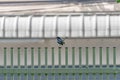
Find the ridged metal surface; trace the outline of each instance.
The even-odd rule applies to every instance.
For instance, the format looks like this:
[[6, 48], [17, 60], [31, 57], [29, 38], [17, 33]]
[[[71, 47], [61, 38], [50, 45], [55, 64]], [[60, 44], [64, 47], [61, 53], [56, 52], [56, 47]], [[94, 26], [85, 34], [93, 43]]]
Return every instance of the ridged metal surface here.
[[118, 14], [83, 14], [71, 15], [64, 14], [62, 15], [46, 15], [28, 16], [1, 16], [0, 19], [0, 38], [55, 38], [56, 36], [67, 37], [75, 38], [92, 37], [119, 37], [120, 35], [120, 15]]

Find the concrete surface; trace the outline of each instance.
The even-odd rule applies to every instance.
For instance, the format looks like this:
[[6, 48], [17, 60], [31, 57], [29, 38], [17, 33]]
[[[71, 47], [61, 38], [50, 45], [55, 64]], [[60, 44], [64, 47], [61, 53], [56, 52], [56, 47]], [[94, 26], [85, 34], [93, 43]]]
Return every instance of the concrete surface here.
[[57, 13], [55, 14], [59, 13], [68, 12], [66, 13], [70, 12], [72, 13], [73, 12], [105, 12], [103, 11], [107, 12], [111, 11], [112, 12], [116, 11], [114, 12], [120, 11], [120, 4], [115, 2], [111, 2], [107, 3], [109, 2], [95, 3], [41, 3], [37, 2], [39, 3], [28, 3], [20, 4], [22, 3], [18, 4], [20, 3], [7, 4], [9, 3], [4, 4], [0, 4], [0, 15], [24, 15], [35, 14], [39, 14], [44, 13], [42, 14], [49, 13]]

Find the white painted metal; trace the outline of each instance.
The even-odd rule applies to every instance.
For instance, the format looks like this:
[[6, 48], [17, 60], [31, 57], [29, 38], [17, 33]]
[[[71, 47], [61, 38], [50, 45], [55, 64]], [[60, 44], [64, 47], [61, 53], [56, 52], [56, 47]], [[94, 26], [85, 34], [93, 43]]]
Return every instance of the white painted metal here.
[[120, 35], [120, 15], [118, 14], [80, 14], [74, 15], [66, 14], [64, 15], [46, 15], [28, 16], [1, 16], [0, 19], [0, 38], [55, 38], [56, 36], [67, 37], [75, 38], [92, 37], [119, 37]]

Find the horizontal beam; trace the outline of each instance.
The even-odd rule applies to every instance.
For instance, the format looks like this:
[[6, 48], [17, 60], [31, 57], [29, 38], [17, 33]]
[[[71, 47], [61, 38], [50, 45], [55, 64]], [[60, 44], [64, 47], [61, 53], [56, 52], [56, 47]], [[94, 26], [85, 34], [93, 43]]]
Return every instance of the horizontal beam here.
[[[20, 38], [21, 37], [16, 38], [15, 36], [15, 38], [9, 37], [11, 38], [4, 37], [6, 38], [0, 37], [0, 40], [10, 40], [8, 41], [13, 40], [37, 40], [50, 39], [56, 39], [56, 37], [30, 37], [32, 38], [28, 37], [24, 37]], [[65, 39], [120, 39], [120, 36], [108, 37], [110, 36], [106, 36], [104, 37], [65, 37]], [[64, 38], [64, 37], [63, 36], [63, 38]]]
[[69, 69], [64, 68], [66, 69], [27, 69], [29, 68], [25, 69], [13, 69], [7, 68], [9, 69], [0, 69], [0, 74], [28, 74], [26, 73], [35, 74], [49, 74], [47, 73], [56, 74], [61, 74], [61, 73], [65, 74], [69, 73], [70, 74], [83, 74], [83, 73], [87, 74], [91, 73], [92, 74], [97, 74], [95, 73], [102, 74], [116, 74], [120, 73], [120, 69], [116, 69], [118, 68], [114, 69], [113, 68], [111, 69], [112, 68], [106, 69], [71, 69], [73, 68]]

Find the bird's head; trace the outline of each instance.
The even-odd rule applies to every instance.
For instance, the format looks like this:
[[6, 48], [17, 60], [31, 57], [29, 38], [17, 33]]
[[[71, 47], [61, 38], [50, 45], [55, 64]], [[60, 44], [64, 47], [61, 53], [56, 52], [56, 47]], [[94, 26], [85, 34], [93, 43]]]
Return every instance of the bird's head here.
[[55, 37], [58, 39], [60, 39], [60, 37]]

